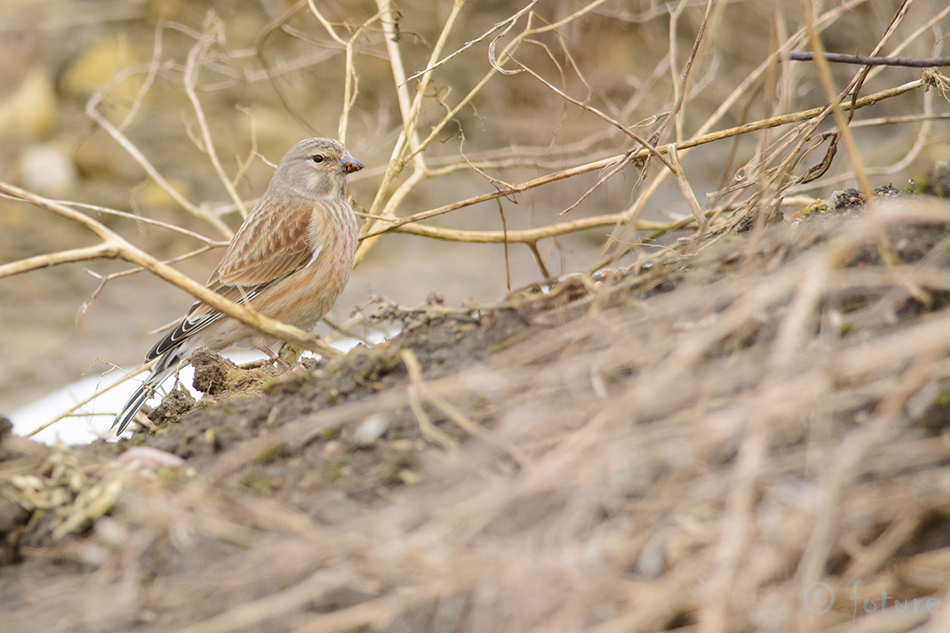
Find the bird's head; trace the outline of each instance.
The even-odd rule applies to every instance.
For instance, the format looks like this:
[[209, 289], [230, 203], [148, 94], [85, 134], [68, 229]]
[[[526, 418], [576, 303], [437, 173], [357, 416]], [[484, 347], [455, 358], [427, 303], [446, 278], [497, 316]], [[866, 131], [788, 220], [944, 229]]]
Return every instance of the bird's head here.
[[351, 155], [344, 145], [337, 140], [325, 138], [311, 138], [300, 141], [287, 152], [280, 162], [268, 188], [267, 194], [280, 196], [292, 193], [310, 199], [346, 197], [346, 175], [362, 169], [363, 165]]

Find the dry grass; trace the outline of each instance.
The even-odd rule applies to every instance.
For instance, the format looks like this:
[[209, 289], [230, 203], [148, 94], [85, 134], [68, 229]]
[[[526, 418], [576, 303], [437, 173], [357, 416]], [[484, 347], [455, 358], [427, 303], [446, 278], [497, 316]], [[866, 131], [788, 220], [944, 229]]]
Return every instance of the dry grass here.
[[[491, 354], [487, 361], [426, 380], [409, 359], [409, 380], [304, 417], [288, 419], [219, 451], [201, 472], [130, 471], [91, 454], [58, 449], [5, 463], [6, 486], [50, 511], [29, 530], [42, 549], [28, 549], [20, 574], [45, 578], [30, 594], [14, 590], [16, 609], [3, 614], [19, 630], [115, 630], [139, 619], [146, 630], [231, 631], [496, 630], [780, 630], [903, 631], [922, 623], [941, 631], [949, 570], [946, 398], [949, 381], [948, 348], [950, 277], [931, 257], [944, 253], [950, 206], [924, 199], [894, 203], [856, 217], [776, 227], [760, 236], [665, 257], [649, 271], [562, 282], [546, 294], [531, 289], [482, 314], [488, 321], [496, 311], [522, 314], [528, 339]], [[432, 440], [421, 459], [377, 502], [357, 504], [333, 493], [297, 503], [247, 488], [236, 474], [279, 449], [289, 467], [314, 447], [331, 452], [333, 429], [349, 429], [374, 416], [392, 417], [400, 411], [461, 438], [461, 443]], [[854, 590], [863, 598], [919, 601], [918, 614], [870, 613], [848, 599]], [[880, 235], [888, 234], [906, 265], [889, 266], [876, 256]], [[67, 586], [43, 569], [43, 561], [78, 565]], [[829, 589], [837, 596], [833, 610], [820, 612]], [[67, 537], [92, 519], [97, 519], [89, 534]]]
[[[128, 71], [145, 77], [139, 96], [120, 113], [103, 114], [108, 91], [93, 96], [86, 111], [186, 212], [228, 238], [223, 212], [243, 209], [236, 185], [253, 160], [257, 137], [232, 171], [215, 144], [231, 145], [203, 110], [217, 82], [270, 82], [289, 114], [306, 123], [291, 78], [325, 68], [338, 109], [314, 116], [352, 146], [365, 135], [385, 165], [356, 187], [366, 214], [360, 259], [391, 232], [531, 249], [541, 279], [550, 279], [551, 240], [598, 227], [612, 229], [590, 254], [585, 273], [478, 310], [477, 319], [524, 314], [523, 333], [479, 363], [433, 374], [421, 350], [407, 343], [394, 358], [405, 379], [309, 416], [291, 416], [225, 448], [196, 472], [194, 466], [134, 472], [114, 462], [113, 448], [46, 449], [15, 438], [3, 442], [12, 457], [0, 466], [8, 545], [26, 560], [1, 569], [0, 621], [15, 631], [311, 631], [651, 631], [947, 630], [950, 559], [945, 392], [950, 380], [945, 232], [950, 209], [920, 200], [876, 207], [843, 222], [775, 223], [783, 205], [849, 178], [868, 191], [875, 177], [908, 167], [930, 141], [948, 80], [936, 71], [899, 83], [866, 68], [843, 76], [782, 60], [788, 50], [820, 49], [819, 33], [831, 38], [850, 20], [873, 25], [864, 51], [928, 55], [950, 8], [931, 15], [852, 0], [816, 13], [770, 3], [680, 2], [636, 13], [620, 2], [525, 3], [524, 10], [495, 15], [456, 1], [451, 8], [401, 8], [381, 2], [332, 16], [315, 2], [301, 2], [259, 30], [253, 48], [230, 48], [225, 23], [210, 15], [201, 26], [159, 21], [152, 62]], [[378, 415], [412, 416], [419, 429], [420, 462], [404, 469], [367, 504], [330, 488], [314, 513], [305, 502], [253, 491], [234, 476], [270, 451], [338, 450], [327, 437]], [[189, 132], [234, 205], [216, 210], [189, 201], [164, 179], [134, 138], [136, 117], [157, 77], [179, 86], [194, 120]], [[99, 256], [125, 258], [199, 295], [201, 290], [78, 208], [2, 185], [3, 193], [83, 222], [103, 243], [2, 265], [0, 277]], [[861, 155], [859, 107], [884, 110], [865, 126], [893, 123], [915, 131], [900, 156]], [[726, 37], [751, 34], [751, 24], [768, 35], [740, 78], [724, 70], [733, 58]], [[498, 229], [453, 227], [458, 210], [493, 200], [499, 207]], [[645, 220], [644, 212], [670, 175], [684, 201], [664, 220]], [[872, 604], [849, 600], [853, 592], [870, 599], [922, 600], [916, 612], [866, 612]], [[656, 44], [642, 63], [621, 52], [626, 28]], [[711, 143], [717, 170], [697, 177], [688, 156]], [[512, 203], [533, 192], [546, 207], [531, 219]], [[487, 192], [465, 198], [453, 188], [476, 178]], [[436, 201], [425, 213], [405, 212], [414, 197]], [[817, 109], [798, 103], [801, 85], [811, 86]], [[160, 45], [166, 35], [190, 46], [172, 53]], [[217, 298], [238, 319], [256, 317]], [[283, 331], [287, 338], [314, 344], [306, 333]], [[820, 612], [829, 589], [837, 597], [832, 609]], [[680, 241], [649, 249], [671, 231]], [[839, 136], [850, 165], [835, 157]]]

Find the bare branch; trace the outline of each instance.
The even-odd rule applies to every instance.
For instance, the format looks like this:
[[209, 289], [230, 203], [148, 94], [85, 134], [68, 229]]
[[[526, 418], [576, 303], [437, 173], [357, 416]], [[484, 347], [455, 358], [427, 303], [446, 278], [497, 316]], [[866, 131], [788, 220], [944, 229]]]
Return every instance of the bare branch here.
[[[929, 68], [950, 66], [950, 57], [945, 57], [925, 59], [916, 59], [901, 57], [878, 57], [830, 53], [822, 51], [821, 55], [828, 61], [834, 63], [852, 64], [866, 66], [889, 66], [919, 68]], [[788, 54], [788, 58], [793, 61], [813, 61], [815, 57], [814, 53], [793, 52]]]
[[100, 93], [96, 93], [90, 99], [86, 107], [87, 114], [112, 136], [126, 151], [149, 175], [176, 202], [194, 216], [210, 223], [223, 235], [229, 238], [233, 236], [233, 231], [218, 217], [208, 213], [197, 207], [182, 196], [172, 185], [168, 183], [134, 144], [118, 129], [107, 120], [96, 108], [104, 96]]
[[243, 218], [247, 218], [247, 211], [231, 180], [224, 171], [216, 152], [202, 107], [195, 91], [201, 64], [212, 45], [223, 38], [223, 26], [216, 18], [208, 17], [205, 32], [189, 52], [184, 75], [184, 84], [185, 92], [193, 107], [202, 136], [203, 145], [202, 149], [207, 153], [217, 175]]
[[[443, 214], [482, 202], [519, 193], [554, 182], [614, 165], [630, 160], [645, 158], [649, 152], [645, 149], [626, 154], [622, 154], [584, 164], [498, 190], [423, 212], [397, 219], [388, 219], [377, 216], [376, 219], [390, 222], [387, 227], [363, 235], [363, 239], [372, 238], [407, 224]], [[827, 110], [823, 106], [787, 115], [782, 115], [705, 135], [675, 144], [677, 150], [686, 149], [754, 131], [813, 119]], [[859, 99], [855, 104], [856, 108], [867, 107], [887, 98], [891, 98], [923, 86], [923, 80], [916, 80], [900, 86], [882, 91]], [[656, 147], [656, 152], [667, 153], [667, 146]]]
[[[0, 193], [25, 201], [82, 224], [102, 239], [103, 244], [83, 250], [91, 257], [105, 257], [121, 259], [137, 265], [184, 290], [199, 300], [247, 325], [258, 329], [279, 339], [295, 343], [307, 349], [331, 356], [338, 356], [339, 352], [321, 342], [315, 335], [264, 316], [247, 306], [234, 303], [163, 263], [133, 245], [100, 223], [64, 205], [0, 181]], [[59, 263], [60, 254], [54, 254], [23, 260], [26, 264], [15, 262], [0, 266], [0, 278]], [[63, 256], [64, 261], [76, 262], [81, 249], [76, 249]]]

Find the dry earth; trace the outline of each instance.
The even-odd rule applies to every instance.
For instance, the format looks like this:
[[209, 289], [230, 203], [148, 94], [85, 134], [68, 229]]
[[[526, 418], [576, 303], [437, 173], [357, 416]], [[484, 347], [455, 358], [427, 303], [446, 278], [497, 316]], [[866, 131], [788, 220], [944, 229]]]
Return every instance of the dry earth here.
[[[725, 631], [851, 630], [877, 615], [847, 599], [857, 579], [861, 595], [921, 600], [919, 612], [892, 613], [878, 631], [945, 622], [950, 558], [950, 404], [950, 311], [950, 206], [928, 197], [899, 195], [887, 189], [875, 209], [866, 212], [854, 190], [787, 222], [680, 240], [648, 266], [522, 288], [492, 306], [445, 307], [436, 297], [414, 309], [381, 302], [370, 310], [373, 320], [403, 323], [403, 332], [384, 344], [281, 372], [271, 367], [241, 369], [211, 353], [197, 354], [195, 387], [207, 395], [198, 403], [175, 390], [150, 415], [153, 425], [124, 442], [51, 449], [4, 434], [0, 457], [0, 620], [8, 631], [310, 631], [695, 630], [698, 622], [716, 622]], [[809, 589], [819, 582], [839, 596], [831, 611], [809, 600]]]

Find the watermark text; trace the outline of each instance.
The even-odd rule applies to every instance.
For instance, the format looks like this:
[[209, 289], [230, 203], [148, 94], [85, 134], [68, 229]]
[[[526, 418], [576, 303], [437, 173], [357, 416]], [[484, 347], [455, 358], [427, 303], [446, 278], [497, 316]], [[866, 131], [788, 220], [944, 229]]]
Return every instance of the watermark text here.
[[[858, 594], [858, 586], [864, 582], [856, 579], [850, 599], [853, 604], [853, 610], [852, 621], [857, 619], [859, 605], [865, 614], [870, 614], [880, 612], [881, 616], [888, 617], [890, 607], [890, 613], [911, 613], [916, 614], [926, 612], [932, 615], [936, 615], [940, 608], [941, 600], [932, 597], [926, 598], [899, 599], [888, 595], [886, 591], [882, 591], [880, 599], [876, 597], [865, 597]], [[834, 604], [835, 598], [834, 592], [828, 584], [821, 582], [816, 582], [811, 590], [805, 589], [803, 594], [804, 606], [813, 613], [820, 614], [828, 612]]]

